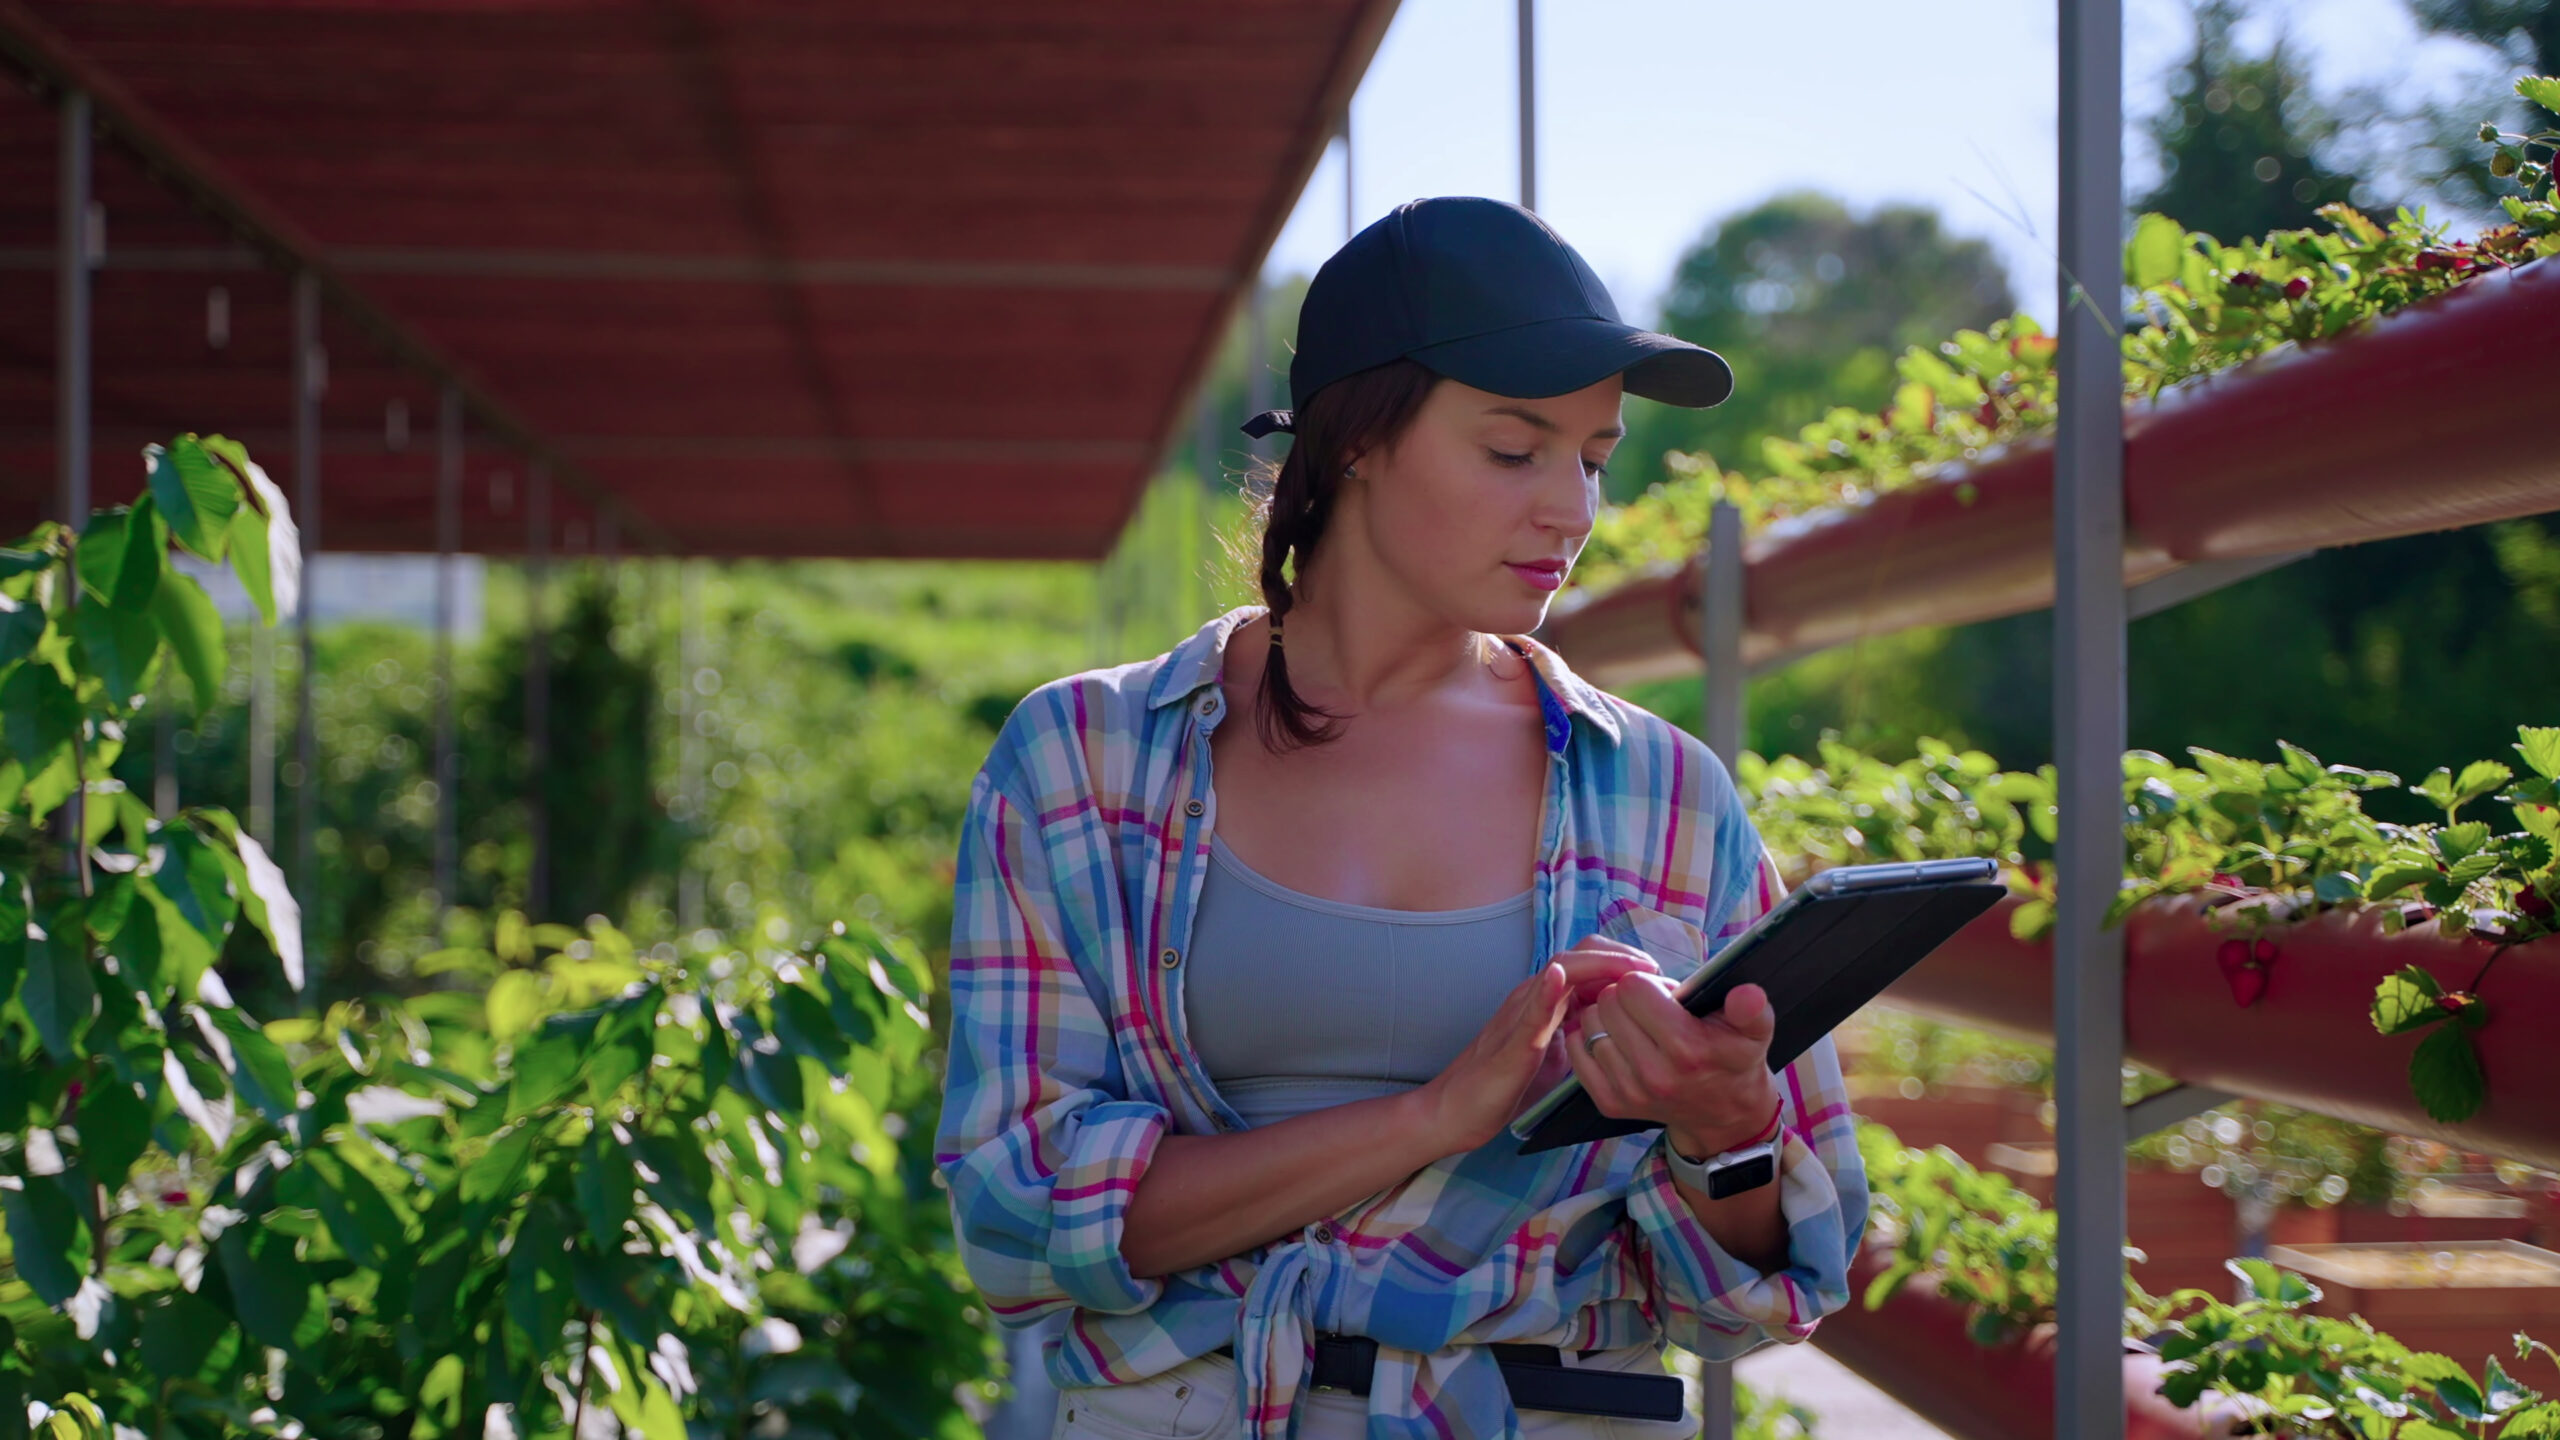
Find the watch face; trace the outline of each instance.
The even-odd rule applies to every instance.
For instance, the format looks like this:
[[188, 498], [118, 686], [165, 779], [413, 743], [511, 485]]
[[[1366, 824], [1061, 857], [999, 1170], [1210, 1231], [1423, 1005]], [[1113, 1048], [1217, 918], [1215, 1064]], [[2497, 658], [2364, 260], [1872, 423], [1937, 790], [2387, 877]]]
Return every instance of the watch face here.
[[1762, 1153], [1718, 1168], [1708, 1173], [1706, 1191], [1711, 1199], [1722, 1199], [1754, 1189], [1775, 1180], [1777, 1170], [1777, 1158], [1772, 1151]]

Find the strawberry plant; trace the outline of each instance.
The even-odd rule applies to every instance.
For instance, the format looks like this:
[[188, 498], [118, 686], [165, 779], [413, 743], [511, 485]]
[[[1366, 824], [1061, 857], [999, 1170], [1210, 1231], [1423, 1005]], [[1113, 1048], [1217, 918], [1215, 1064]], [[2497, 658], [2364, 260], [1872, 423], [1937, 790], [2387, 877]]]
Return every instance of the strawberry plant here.
[[[2560, 1407], [2515, 1378], [2491, 1355], [2477, 1374], [2449, 1356], [2414, 1351], [2359, 1318], [2339, 1319], [2312, 1313], [2322, 1294], [2308, 1279], [2257, 1258], [2225, 1262], [2248, 1292], [2235, 1302], [2192, 1288], [2155, 1298], [2127, 1279], [2126, 1335], [2168, 1362], [2160, 1394], [2184, 1410], [2212, 1395], [2243, 1416], [2249, 1433], [2359, 1440], [2560, 1440]], [[1876, 1309], [1910, 1283], [1925, 1282], [1968, 1308], [1970, 1337], [1984, 1345], [2003, 1343], [2055, 1318], [2055, 1216], [2000, 1176], [1981, 1173], [1945, 1148], [1908, 1149], [1886, 1128], [1861, 1121], [1857, 1137], [1875, 1193], [1875, 1245], [1887, 1258], [1862, 1300]], [[2518, 1334], [2516, 1358], [2555, 1360], [2550, 1346]]]
[[[2452, 239], [2421, 212], [2404, 211], [2380, 223], [2340, 203], [2321, 209], [2327, 228], [2285, 231], [2227, 246], [2158, 214], [2142, 216], [2127, 247], [2125, 270], [2133, 315], [2122, 336], [2126, 398], [2145, 401], [2174, 385], [2236, 366], [2284, 345], [2317, 342], [2495, 271], [2560, 252], [2560, 210], [2551, 182], [2560, 129], [2513, 133], [2482, 127], [2496, 169], [2519, 187], [2502, 201], [2508, 221], [2469, 239]], [[1645, 569], [1689, 563], [1702, 545], [1713, 502], [1731, 499], [1751, 527], [1831, 506], [1854, 506], [2050, 430], [2056, 409], [2055, 341], [2023, 313], [1979, 331], [1964, 331], [1935, 347], [1912, 347], [1896, 362], [1901, 384], [1880, 413], [1836, 407], [1789, 439], [1772, 439], [1752, 470], [1725, 470], [1714, 457], [1673, 453], [1664, 460], [1673, 478], [1600, 516], [1576, 570], [1576, 583], [1599, 589]], [[2560, 114], [2560, 78], [2520, 79], [2517, 94]]]

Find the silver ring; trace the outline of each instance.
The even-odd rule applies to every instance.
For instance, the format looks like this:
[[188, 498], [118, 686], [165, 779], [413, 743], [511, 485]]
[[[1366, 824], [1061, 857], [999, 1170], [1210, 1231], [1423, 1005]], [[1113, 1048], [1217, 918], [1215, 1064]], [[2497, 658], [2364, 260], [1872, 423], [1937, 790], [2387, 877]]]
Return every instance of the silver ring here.
[[1586, 1047], [1595, 1047], [1600, 1041], [1610, 1038], [1609, 1033], [1604, 1030], [1598, 1030], [1590, 1033], [1586, 1038]]

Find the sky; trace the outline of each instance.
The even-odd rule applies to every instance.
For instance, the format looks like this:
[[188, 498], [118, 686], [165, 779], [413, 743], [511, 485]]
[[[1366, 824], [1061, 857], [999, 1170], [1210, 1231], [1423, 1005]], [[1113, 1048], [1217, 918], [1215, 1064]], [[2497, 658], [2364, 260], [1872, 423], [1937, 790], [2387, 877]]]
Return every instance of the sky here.
[[[2004, 256], [2023, 306], [2049, 323], [2055, 308], [2055, 0], [1842, 0], [1814, 8], [1717, 0], [1539, 0], [1537, 21], [1538, 209], [1594, 266], [1630, 320], [1651, 324], [1680, 255], [1718, 219], [1789, 188], [1821, 188], [1861, 211], [1896, 200], [1935, 206], [1955, 233], [1984, 237]], [[1364, 225], [1407, 198], [1458, 192], [1517, 199], [1516, 0], [1403, 0], [1352, 105], [1353, 219]], [[2482, 84], [2489, 57], [2466, 43], [2419, 35], [2400, 0], [2259, 0], [2240, 40], [2254, 50], [2281, 31], [2308, 59], [2316, 91], [2349, 108], [2358, 89], [2452, 96]], [[2155, 112], [2193, 36], [2185, 0], [2126, 0], [2127, 113]], [[1342, 147], [1337, 144], [1314, 173], [1265, 268], [1271, 276], [1311, 272], [1346, 237]], [[2142, 188], [2157, 173], [2138, 142], [2127, 155], [2128, 186]]]

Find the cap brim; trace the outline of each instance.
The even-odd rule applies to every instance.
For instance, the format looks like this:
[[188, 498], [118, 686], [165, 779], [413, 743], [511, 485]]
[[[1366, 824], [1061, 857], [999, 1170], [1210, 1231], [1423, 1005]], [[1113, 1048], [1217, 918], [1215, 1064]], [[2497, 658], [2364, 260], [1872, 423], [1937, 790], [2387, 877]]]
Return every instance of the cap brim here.
[[1481, 390], [1524, 399], [1570, 394], [1618, 373], [1627, 393], [1675, 406], [1703, 409], [1728, 399], [1735, 385], [1730, 367], [1714, 352], [1671, 336], [1593, 317], [1571, 317], [1537, 322], [1449, 341], [1410, 352], [1410, 357], [1439, 374]]

